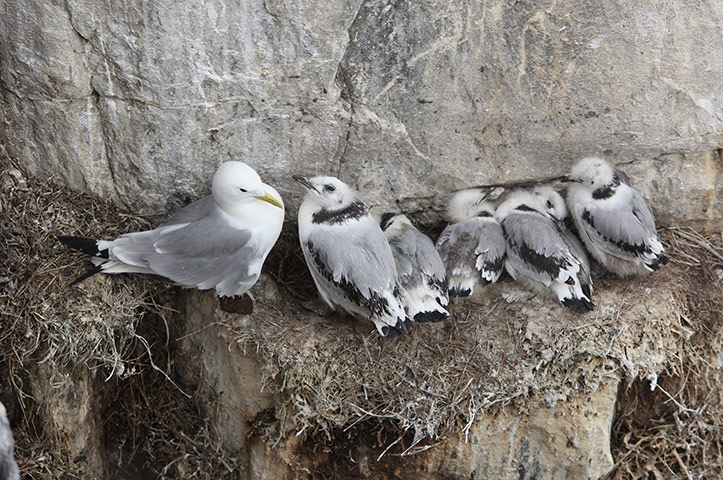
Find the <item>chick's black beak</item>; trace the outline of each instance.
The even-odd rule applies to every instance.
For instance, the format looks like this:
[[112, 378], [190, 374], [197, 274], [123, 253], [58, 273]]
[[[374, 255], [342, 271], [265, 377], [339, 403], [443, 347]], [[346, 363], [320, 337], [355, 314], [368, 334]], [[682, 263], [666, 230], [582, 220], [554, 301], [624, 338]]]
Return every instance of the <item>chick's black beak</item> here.
[[308, 189], [316, 191], [316, 189], [313, 185], [308, 179], [303, 176], [299, 175], [293, 175], [292, 177], [293, 179], [301, 184]]
[[495, 191], [498, 187], [494, 186], [489, 186], [491, 187], [480, 187], [479, 189], [481, 193], [481, 196], [474, 203], [475, 206], [480, 204], [488, 198], [491, 193]]
[[575, 181], [568, 176], [562, 176], [560, 179], [561, 182], [564, 183], [568, 183], [573, 182]]

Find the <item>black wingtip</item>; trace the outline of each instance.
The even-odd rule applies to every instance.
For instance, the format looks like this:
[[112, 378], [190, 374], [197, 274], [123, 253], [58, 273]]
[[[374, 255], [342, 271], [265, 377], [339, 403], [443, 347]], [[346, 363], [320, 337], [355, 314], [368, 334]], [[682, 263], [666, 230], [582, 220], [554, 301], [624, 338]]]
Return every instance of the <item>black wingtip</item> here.
[[586, 283], [582, 283], [581, 285], [581, 289], [583, 293], [587, 298], [584, 300], [592, 304], [592, 292], [591, 285]]
[[471, 295], [472, 291], [472, 290], [468, 288], [463, 288], [453, 287], [449, 289], [449, 295], [451, 296], [462, 297], [467, 297]]
[[400, 331], [400, 333], [406, 334], [410, 333], [413, 329], [414, 325], [412, 320], [406, 317], [403, 319], [399, 320], [395, 326], [395, 330], [396, 329]]
[[386, 325], [382, 326], [381, 331], [382, 336], [389, 339], [392, 339], [404, 334], [407, 334], [411, 332], [413, 328], [413, 324], [412, 320], [408, 318], [400, 319], [396, 323], [393, 327]]
[[70, 285], [71, 286], [75, 285], [92, 276], [102, 271], [102, 265], [98, 265], [78, 277], [71, 282]]
[[419, 312], [413, 316], [416, 322], [440, 322], [445, 320], [449, 318], [449, 315], [439, 311], [433, 310], [434, 311]]
[[662, 265], [666, 265], [669, 261], [668, 257], [666, 255], [662, 254], [661, 254], [652, 262], [646, 265], [654, 271], [657, 271], [660, 267]]
[[583, 313], [588, 312], [593, 310], [595, 306], [591, 301], [585, 298], [581, 299], [573, 298], [567, 298], [561, 301], [562, 305], [575, 311]]
[[85, 237], [69, 236], [58, 236], [57, 239], [71, 249], [85, 253], [92, 256], [97, 256], [105, 258], [108, 258], [108, 250], [99, 251], [97, 244], [97, 240]]
[[393, 328], [389, 326], [382, 326], [381, 332], [383, 337], [389, 339], [393, 339], [399, 337], [401, 334], [401, 332], [395, 328]]

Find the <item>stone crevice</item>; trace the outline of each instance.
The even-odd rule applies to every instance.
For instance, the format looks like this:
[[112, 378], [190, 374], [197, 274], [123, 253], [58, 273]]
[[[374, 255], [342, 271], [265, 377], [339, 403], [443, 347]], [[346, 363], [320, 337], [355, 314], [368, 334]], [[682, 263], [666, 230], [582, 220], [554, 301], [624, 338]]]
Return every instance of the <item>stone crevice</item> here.
[[363, 3], [360, 0], [352, 17], [346, 32], [346, 42], [341, 53], [339, 62], [334, 76], [334, 80], [339, 87], [339, 98], [336, 100], [347, 104], [349, 108], [349, 116], [345, 126], [345, 131], [341, 132], [337, 149], [334, 158], [338, 165], [336, 175], [339, 176], [342, 170], [350, 140], [355, 113], [355, 103], [353, 99], [353, 93], [354, 89], [343, 66], [345, 61], [348, 47], [352, 37], [352, 30], [359, 17]]

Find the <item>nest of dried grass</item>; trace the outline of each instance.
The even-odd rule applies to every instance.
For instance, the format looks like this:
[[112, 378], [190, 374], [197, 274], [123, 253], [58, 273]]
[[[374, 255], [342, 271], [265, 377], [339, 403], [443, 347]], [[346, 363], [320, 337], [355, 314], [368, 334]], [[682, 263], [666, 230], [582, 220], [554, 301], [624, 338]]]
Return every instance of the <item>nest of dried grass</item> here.
[[[521, 411], [596, 391], [603, 377], [656, 378], [679, 356], [696, 328], [690, 323], [688, 306], [675, 292], [683, 287], [680, 268], [674, 266], [653, 276], [631, 281], [604, 279], [596, 283], [596, 311], [582, 316], [563, 308], [544, 298], [535, 298], [523, 304], [508, 304], [499, 293], [515, 286], [508, 280], [492, 288], [482, 304], [455, 305], [451, 311], [455, 321], [436, 325], [418, 325], [412, 335], [392, 342], [379, 337], [371, 326], [341, 316], [321, 319], [298, 305], [314, 297], [313, 284], [302, 264], [292, 276], [288, 263], [284, 272], [271, 269], [279, 284], [262, 279], [256, 314], [240, 323], [230, 319], [226, 327], [234, 330], [238, 342], [263, 366], [265, 387], [287, 401], [276, 402], [276, 434], [280, 438], [301, 432], [328, 437], [363, 421], [367, 429], [388, 430], [392, 424], [400, 439], [407, 433], [411, 439], [400, 452], [410, 454], [422, 450], [425, 441], [432, 441], [457, 432], [466, 432], [476, 419], [510, 403]], [[292, 263], [299, 252], [295, 237], [280, 243], [281, 260]]]
[[687, 304], [688, 316], [686, 320], [695, 332], [684, 345], [680, 353], [653, 382], [641, 380], [630, 381], [620, 387], [613, 430], [612, 450], [616, 468], [605, 478], [610, 479], [637, 478], [723, 478], [723, 356], [723, 320], [720, 313], [723, 306], [723, 236], [720, 232], [702, 235], [686, 227], [668, 229], [663, 236], [673, 264], [681, 271], [678, 295]]
[[[2, 196], [0, 200], [1, 228], [4, 246], [0, 260], [4, 275], [1, 279], [0, 314], [3, 318], [0, 337], [1, 361], [7, 364], [14, 378], [21, 379], [18, 370], [27, 359], [33, 358], [53, 371], [59, 371], [69, 365], [84, 365], [109, 377], [116, 376], [124, 378], [137, 372], [138, 359], [134, 357], [135, 331], [140, 315], [148, 306], [149, 297], [146, 286], [123, 277], [103, 284], [103, 288], [69, 288], [69, 279], [60, 272], [84, 260], [64, 253], [54, 236], [63, 232], [93, 236], [111, 235], [127, 228], [145, 228], [148, 224], [138, 217], [122, 216], [108, 204], [56, 188], [50, 183], [28, 183], [17, 169], [6, 165], [2, 172]], [[59, 388], [64, 380], [58, 376], [51, 381]]]

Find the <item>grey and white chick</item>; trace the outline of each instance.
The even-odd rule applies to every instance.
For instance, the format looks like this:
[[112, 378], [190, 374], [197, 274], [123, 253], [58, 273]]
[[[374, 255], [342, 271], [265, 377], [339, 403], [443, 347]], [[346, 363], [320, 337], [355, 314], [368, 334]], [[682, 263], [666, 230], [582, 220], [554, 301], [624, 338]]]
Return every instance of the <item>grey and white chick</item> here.
[[320, 176], [308, 179], [302, 176], [296, 175], [292, 177], [308, 190], [298, 213], [299, 238], [306, 262], [321, 298], [335, 310], [342, 309], [358, 318], [372, 321], [381, 335], [385, 337], [412, 331], [412, 322], [407, 318], [402, 302], [402, 289], [399, 283], [395, 262], [391, 248], [379, 226], [372, 217], [365, 203], [358, 199], [356, 192], [337, 178]]
[[599, 157], [587, 157], [577, 162], [563, 182], [570, 182], [567, 195], [567, 205], [581, 238], [589, 251], [605, 268], [621, 277], [627, 277], [658, 270], [661, 264], [666, 264], [669, 260], [664, 254], [664, 249], [658, 237], [653, 216], [644, 198], [639, 192], [622, 181], [620, 176], [608, 162]]
[[395, 261], [400, 283], [403, 288], [402, 298], [408, 316], [418, 322], [438, 322], [449, 318], [449, 314], [445, 307], [449, 304], [445, 266], [431, 239], [419, 231], [404, 214], [384, 213], [380, 220], [380, 225], [391, 247]]
[[551, 185], [538, 185], [532, 190], [536, 195], [542, 199], [547, 213], [554, 219], [564, 241], [569, 248], [572, 255], [580, 261], [581, 270], [578, 276], [583, 292], [588, 298], [592, 299], [593, 288], [590, 265], [588, 257], [585, 248], [577, 236], [566, 227], [565, 223], [568, 213], [565, 202], [562, 196]]
[[476, 188], [458, 192], [450, 200], [447, 211], [447, 216], [450, 223], [443, 231], [437, 241], [436, 247], [446, 267], [450, 296], [463, 297], [475, 296], [475, 292], [480, 293], [483, 287], [498, 280], [503, 270], [505, 255], [505, 241], [502, 230], [494, 215], [495, 211], [494, 205], [486, 199], [495, 188], [480, 189]]
[[0, 480], [19, 480], [19, 472], [17, 464], [14, 458], [14, 448], [13, 435], [7, 418], [5, 406], [0, 401]]
[[584, 271], [583, 261], [575, 255], [563, 236], [556, 219], [549, 214], [540, 196], [528, 190], [513, 191], [497, 208], [495, 215], [502, 227], [507, 244], [505, 267], [508, 273], [517, 281], [537, 292], [552, 292], [562, 305], [578, 311], [588, 311], [593, 309], [592, 290], [584, 287], [592, 284]]

